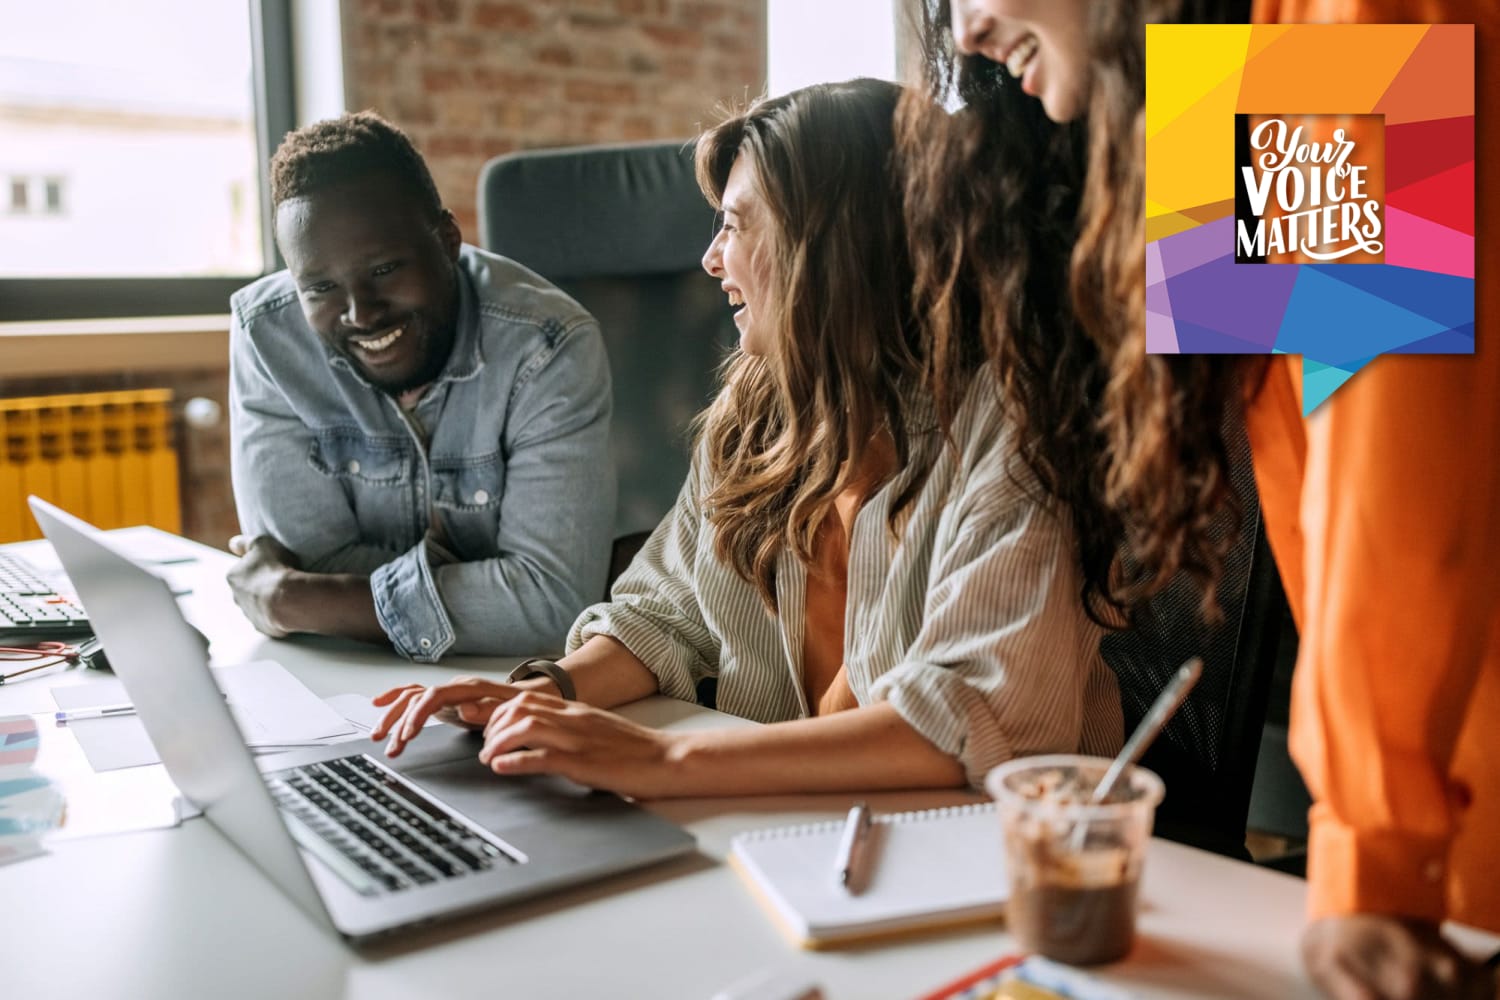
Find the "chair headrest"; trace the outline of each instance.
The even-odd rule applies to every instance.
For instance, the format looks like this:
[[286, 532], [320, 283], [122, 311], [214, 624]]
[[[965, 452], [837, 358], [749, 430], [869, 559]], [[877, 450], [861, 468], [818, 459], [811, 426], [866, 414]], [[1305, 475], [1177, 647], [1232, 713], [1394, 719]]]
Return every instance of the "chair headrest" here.
[[487, 162], [480, 174], [478, 205], [481, 246], [519, 261], [550, 280], [671, 273], [696, 269], [713, 234], [713, 213], [694, 180], [692, 142], [685, 141], [535, 150], [504, 155]]

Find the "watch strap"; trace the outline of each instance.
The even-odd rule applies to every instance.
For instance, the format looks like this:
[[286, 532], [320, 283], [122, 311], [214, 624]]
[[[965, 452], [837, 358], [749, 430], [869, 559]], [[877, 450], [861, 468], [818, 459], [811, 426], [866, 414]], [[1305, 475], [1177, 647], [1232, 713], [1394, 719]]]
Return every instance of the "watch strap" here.
[[548, 676], [556, 685], [562, 697], [566, 700], [576, 700], [576, 688], [568, 672], [554, 661], [540, 658], [533, 658], [522, 662], [514, 668], [508, 676], [507, 680], [512, 682], [540, 675]]

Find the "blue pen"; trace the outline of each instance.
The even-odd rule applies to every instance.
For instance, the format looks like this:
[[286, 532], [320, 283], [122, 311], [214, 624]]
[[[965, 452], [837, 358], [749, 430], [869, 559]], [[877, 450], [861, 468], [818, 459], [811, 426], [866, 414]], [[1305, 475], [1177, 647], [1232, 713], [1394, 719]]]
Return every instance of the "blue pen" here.
[[135, 714], [135, 705], [128, 703], [122, 703], [55, 712], [56, 722], [63, 723], [82, 720]]

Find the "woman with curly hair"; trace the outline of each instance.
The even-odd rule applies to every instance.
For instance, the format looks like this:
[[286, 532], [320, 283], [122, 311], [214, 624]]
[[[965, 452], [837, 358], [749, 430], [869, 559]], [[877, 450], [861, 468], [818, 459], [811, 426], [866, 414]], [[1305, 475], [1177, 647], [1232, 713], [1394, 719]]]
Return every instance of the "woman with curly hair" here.
[[[586, 610], [573, 626], [564, 658], [535, 668], [543, 675], [504, 684], [466, 677], [436, 688], [398, 687], [376, 700], [389, 709], [375, 732], [396, 753], [433, 713], [486, 731], [481, 760], [500, 775], [549, 772], [637, 797], [955, 786], [980, 783], [988, 768], [1013, 756], [1049, 751], [1113, 752], [1122, 740], [1118, 689], [1098, 650], [1102, 631], [1084, 612], [1070, 526], [1027, 475], [976, 345], [959, 345], [945, 372], [953, 407], [939, 415], [930, 392], [927, 353], [912, 311], [900, 188], [893, 164], [893, 116], [901, 90], [892, 84], [866, 80], [817, 86], [756, 104], [703, 135], [696, 151], [699, 184], [725, 220], [703, 260], [736, 309], [741, 348], [724, 366], [722, 390], [699, 422], [695, 462], [677, 503], [602, 604]], [[717, 678], [717, 708], [769, 725], [692, 733], [661, 732], [636, 725], [606, 709], [655, 693], [690, 700], [705, 677]]]
[[[1461, 957], [1437, 934], [1440, 921], [1452, 918], [1500, 932], [1500, 891], [1492, 871], [1500, 814], [1500, 594], [1493, 582], [1500, 551], [1500, 352], [1481, 342], [1476, 357], [1382, 357], [1303, 421], [1298, 359], [1223, 360], [1146, 354], [1144, 332], [1144, 23], [1225, 11], [1225, 4], [1186, 5], [1162, 0], [943, 0], [926, 6], [926, 40], [933, 81], [945, 80], [957, 53], [966, 74], [988, 71], [1015, 101], [1016, 84], [1057, 121], [1088, 120], [1087, 170], [1078, 235], [1069, 264], [1075, 327], [1064, 327], [1063, 340], [1082, 332], [1098, 353], [1097, 399], [1080, 393], [1072, 405], [1097, 415], [1106, 456], [1099, 471], [1100, 502], [1118, 513], [1128, 539], [1124, 599], [1151, 593], [1184, 568], [1209, 585], [1219, 573], [1218, 553], [1203, 527], [1229, 502], [1219, 430], [1227, 407], [1245, 404], [1267, 530], [1302, 637], [1293, 695], [1292, 751], [1316, 800], [1309, 821], [1310, 924], [1303, 955], [1315, 980], [1333, 996], [1494, 996], [1494, 977]], [[1267, 20], [1455, 21], [1476, 23], [1479, 49], [1500, 44], [1500, 10], [1481, 0], [1258, 0], [1255, 15]], [[1479, 314], [1496, 323], [1496, 261], [1481, 259]], [[1497, 122], [1480, 114], [1478, 162], [1500, 157]], [[1479, 232], [1500, 228], [1499, 201], [1481, 191]], [[983, 114], [981, 131], [1017, 131], [1011, 117]], [[1477, 92], [1497, 93], [1490, 62], [1479, 61]], [[980, 259], [966, 267], [1008, 270], [1012, 261]], [[1005, 191], [1017, 180], [992, 174], [986, 186]]]

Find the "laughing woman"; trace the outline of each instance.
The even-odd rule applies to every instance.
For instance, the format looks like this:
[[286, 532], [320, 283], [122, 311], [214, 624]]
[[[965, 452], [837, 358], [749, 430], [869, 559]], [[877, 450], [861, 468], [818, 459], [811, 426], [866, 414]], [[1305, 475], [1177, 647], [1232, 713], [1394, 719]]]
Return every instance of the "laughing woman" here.
[[[899, 180], [894, 176], [892, 120], [900, 89], [883, 82], [865, 80], [809, 88], [759, 103], [702, 136], [695, 153], [700, 184], [725, 221], [702, 261], [735, 306], [741, 348], [724, 368], [722, 391], [700, 419], [694, 464], [678, 500], [605, 603], [586, 610], [570, 631], [567, 656], [509, 685], [467, 677], [432, 689], [407, 685], [377, 698], [389, 710], [374, 732], [394, 756], [432, 714], [485, 731], [480, 760], [498, 774], [550, 773], [638, 797], [977, 785], [988, 768], [1015, 755], [1055, 751], [1114, 752], [1122, 736], [1117, 686], [1098, 649], [1102, 630], [1084, 612], [1079, 554], [1068, 520], [1046, 503], [1016, 452], [993, 379], [979, 373], [977, 344], [961, 345], [965, 364], [931, 366], [912, 319]], [[606, 709], [656, 693], [693, 701], [698, 681], [716, 676], [719, 709], [770, 725], [716, 732], [666, 733], [639, 726]], [[964, 380], [951, 414], [935, 409], [927, 384], [930, 369]]]
[[[950, 149], [986, 149], [1039, 109], [1060, 125], [1085, 118], [1090, 142], [1081, 218], [1070, 263], [1076, 323], [1052, 350], [1091, 354], [1089, 391], [1056, 406], [1096, 415], [1095, 505], [1113, 509], [1131, 543], [1134, 595], [1148, 594], [1184, 568], [1209, 585], [1220, 573], [1223, 553], [1204, 529], [1229, 498], [1218, 431], [1226, 407], [1243, 402], [1266, 529], [1301, 636], [1292, 696], [1291, 749], [1315, 801], [1309, 816], [1309, 925], [1302, 946], [1309, 975], [1332, 997], [1496, 997], [1496, 976], [1456, 952], [1439, 931], [1445, 919], [1500, 933], [1500, 883], [1494, 876], [1500, 839], [1500, 606], [1494, 568], [1500, 561], [1500, 351], [1483, 341], [1473, 357], [1386, 356], [1376, 359], [1305, 420], [1299, 358], [1235, 360], [1147, 354], [1145, 332], [1145, 23], [1159, 19], [1217, 19], [1246, 10], [1242, 0], [934, 0], [925, 5], [924, 45], [933, 93], [944, 94], [956, 71], [969, 114], [949, 117], [929, 108], [919, 122], [937, 122], [934, 139], [913, 128], [922, 194], [955, 189], [972, 201], [1021, 189], [1017, 160], [957, 163]], [[1478, 53], [1500, 47], [1500, 7], [1491, 0], [1255, 0], [1257, 20], [1472, 23]], [[1477, 273], [1479, 328], [1495, 330], [1500, 318], [1500, 256], [1481, 256]], [[1500, 117], [1481, 103], [1475, 129], [1480, 161], [1500, 159]], [[1001, 279], [1015, 272], [1015, 260], [962, 244], [968, 271]], [[913, 230], [988, 226], [992, 219], [935, 215], [919, 196]], [[1030, 378], [1010, 357], [1029, 357], [1025, 329], [994, 353], [1002, 366]], [[1479, 232], [1500, 229], [1500, 200], [1480, 198]], [[1494, 59], [1477, 62], [1477, 94], [1497, 94]], [[1011, 296], [989, 302], [993, 313], [1018, 308]]]

